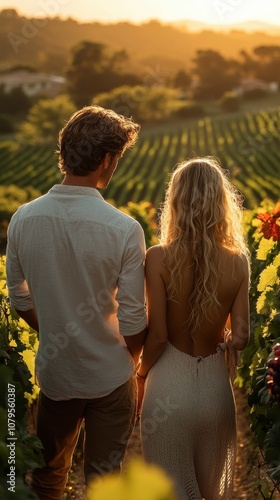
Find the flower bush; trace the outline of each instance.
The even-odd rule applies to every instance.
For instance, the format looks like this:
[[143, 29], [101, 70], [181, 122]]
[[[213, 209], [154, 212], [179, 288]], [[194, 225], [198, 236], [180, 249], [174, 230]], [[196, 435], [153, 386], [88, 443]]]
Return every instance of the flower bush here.
[[266, 389], [266, 370], [268, 360], [271, 356], [272, 347], [280, 340], [280, 202], [275, 206], [269, 200], [265, 200], [258, 209], [247, 213], [244, 220], [252, 257], [252, 273], [250, 299], [251, 309], [251, 337], [249, 345], [242, 354], [242, 363], [237, 381], [241, 385], [247, 388], [249, 405], [251, 409], [251, 425], [266, 466], [270, 481], [262, 479], [259, 488], [263, 498], [272, 498], [275, 491], [279, 491], [280, 483], [280, 408], [276, 404], [274, 396]]

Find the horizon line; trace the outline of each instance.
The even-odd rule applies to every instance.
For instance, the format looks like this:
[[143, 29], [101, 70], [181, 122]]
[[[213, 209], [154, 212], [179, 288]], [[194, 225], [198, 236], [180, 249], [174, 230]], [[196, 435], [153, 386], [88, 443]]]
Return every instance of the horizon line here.
[[108, 25], [112, 25], [125, 23], [135, 25], [141, 25], [153, 22], [157, 22], [164, 25], [177, 25], [179, 24], [184, 25], [185, 23], [192, 22], [196, 23], [204, 27], [209, 27], [219, 29], [237, 28], [241, 25], [242, 26], [248, 24], [260, 24], [269, 27], [279, 29], [280, 33], [280, 24], [274, 24], [268, 21], [264, 21], [260, 19], [252, 18], [236, 22], [216, 22], [214, 23], [200, 20], [196, 18], [189, 18], [173, 20], [167, 20], [156, 17], [148, 17], [138, 21], [131, 19], [123, 18], [112, 20], [96, 19], [96, 18], [88, 20], [71, 15], [56, 15], [50, 16], [45, 13], [38, 13], [30, 14], [22, 12], [17, 8], [12, 6], [10, 7], [0, 7], [0, 12], [8, 10], [12, 10], [16, 11], [19, 17], [24, 17], [30, 19], [42, 18], [55, 19], [59, 19], [63, 21], [72, 20], [82, 24], [91, 24], [96, 23]]

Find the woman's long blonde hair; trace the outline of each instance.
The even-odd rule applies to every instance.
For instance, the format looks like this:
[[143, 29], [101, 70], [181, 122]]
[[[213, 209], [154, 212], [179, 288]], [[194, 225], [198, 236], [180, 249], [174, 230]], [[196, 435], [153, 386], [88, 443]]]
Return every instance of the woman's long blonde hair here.
[[190, 316], [188, 322], [188, 329], [193, 337], [202, 318], [211, 316], [209, 311], [219, 305], [218, 290], [221, 250], [226, 249], [236, 255], [245, 256], [249, 262], [249, 253], [245, 242], [242, 224], [242, 204], [243, 198], [231, 183], [215, 158], [207, 157], [191, 159], [178, 165], [172, 174], [167, 190], [161, 216], [161, 231], [160, 242], [165, 250], [165, 263], [170, 273], [170, 283], [168, 295], [171, 300], [178, 300], [182, 285], [182, 270], [187, 261], [191, 265], [194, 278], [193, 289], [189, 300], [190, 310]]

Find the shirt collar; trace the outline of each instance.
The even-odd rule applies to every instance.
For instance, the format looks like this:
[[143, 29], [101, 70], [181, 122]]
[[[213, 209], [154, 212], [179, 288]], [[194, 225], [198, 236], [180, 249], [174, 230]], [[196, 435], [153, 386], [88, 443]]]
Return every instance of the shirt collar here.
[[66, 185], [60, 184], [56, 184], [49, 190], [49, 194], [50, 193], [69, 194], [93, 196], [103, 199], [103, 197], [99, 191], [95, 188], [90, 187]]

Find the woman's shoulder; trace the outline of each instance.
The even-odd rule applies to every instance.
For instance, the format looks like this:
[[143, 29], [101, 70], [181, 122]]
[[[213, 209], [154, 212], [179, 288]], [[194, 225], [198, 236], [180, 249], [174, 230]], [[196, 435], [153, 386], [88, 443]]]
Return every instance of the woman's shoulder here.
[[165, 253], [163, 245], [159, 244], [157, 245], [155, 245], [149, 248], [146, 253], [146, 263], [150, 263], [155, 265], [159, 265], [162, 264], [164, 257]]
[[146, 255], [146, 257], [153, 258], [154, 258], [162, 256], [163, 258], [164, 254], [164, 249], [163, 245], [159, 244], [157, 245], [152, 246], [147, 250]]
[[[250, 273], [250, 266], [249, 257], [243, 253], [232, 252], [231, 250], [227, 249], [225, 249], [223, 253], [224, 259], [223, 258], [221, 259], [224, 264], [225, 268], [228, 270], [232, 267], [233, 270], [236, 277], [238, 277], [238, 275], [241, 280], [242, 279]], [[230, 264], [231, 262], [232, 266]]]
[[228, 253], [235, 262], [239, 264], [241, 267], [248, 264], [249, 258], [244, 252], [233, 252], [229, 250], [228, 249]]

